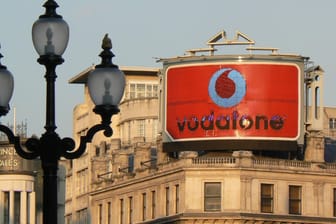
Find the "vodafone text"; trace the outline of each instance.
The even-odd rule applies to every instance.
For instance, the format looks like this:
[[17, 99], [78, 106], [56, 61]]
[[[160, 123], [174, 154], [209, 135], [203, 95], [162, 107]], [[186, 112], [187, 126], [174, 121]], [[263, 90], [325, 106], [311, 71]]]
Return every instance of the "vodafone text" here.
[[278, 130], [282, 129], [285, 123], [285, 117], [278, 115], [272, 115], [270, 118], [265, 115], [258, 115], [252, 116], [245, 114], [239, 115], [238, 111], [233, 111], [232, 114], [225, 114], [227, 115], [220, 114], [216, 115], [212, 110], [208, 115], [205, 115], [201, 117], [191, 116], [188, 118], [181, 119], [177, 119], [177, 125], [180, 132], [184, 132], [186, 128], [190, 131], [194, 131], [200, 128], [204, 130], [212, 130], [217, 129], [221, 130], [238, 129], [248, 130], [254, 127], [256, 130], [261, 129], [267, 130], [270, 128], [274, 130]]

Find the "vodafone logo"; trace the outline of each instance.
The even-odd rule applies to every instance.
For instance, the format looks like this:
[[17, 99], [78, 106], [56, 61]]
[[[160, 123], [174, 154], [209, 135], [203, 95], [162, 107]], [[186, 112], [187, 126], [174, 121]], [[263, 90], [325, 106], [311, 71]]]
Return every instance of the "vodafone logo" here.
[[224, 68], [215, 72], [211, 78], [209, 83], [208, 90], [209, 95], [215, 104], [222, 107], [231, 107], [236, 105], [240, 103], [246, 93], [246, 82], [244, 78], [238, 71], [231, 68]]

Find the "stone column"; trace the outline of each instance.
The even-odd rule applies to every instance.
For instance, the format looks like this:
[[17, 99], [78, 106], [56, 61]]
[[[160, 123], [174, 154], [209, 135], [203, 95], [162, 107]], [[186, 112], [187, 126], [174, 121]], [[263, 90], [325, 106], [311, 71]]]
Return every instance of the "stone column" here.
[[128, 170], [124, 170], [128, 167], [128, 154], [125, 152], [119, 152], [115, 153], [115, 154], [113, 166], [113, 173], [116, 174], [120, 174], [120, 171], [124, 171], [122, 173], [128, 172], [126, 171]]
[[[134, 158], [134, 170], [137, 170], [150, 166], [150, 162], [148, 162], [150, 159], [150, 149], [151, 151], [150, 145], [147, 147], [138, 147], [135, 149]], [[140, 164], [143, 162], [147, 162], [145, 167]]]
[[2, 191], [0, 191], [0, 223], [3, 222], [4, 218], [4, 192]]
[[30, 192], [28, 195], [29, 201], [28, 199], [29, 203], [29, 224], [35, 224], [36, 222], [36, 206], [35, 208], [36, 204], [36, 196], [35, 192]]
[[111, 139], [110, 144], [111, 144], [111, 148], [112, 152], [114, 152], [120, 149], [121, 147], [121, 140], [119, 139]]
[[14, 200], [15, 202], [14, 197], [14, 191], [11, 190], [9, 193], [9, 224], [14, 224]]
[[236, 164], [240, 167], [252, 167], [253, 163], [253, 153], [250, 151], [234, 151], [232, 155], [236, 160]]
[[21, 192], [20, 193], [20, 223], [26, 223], [27, 221], [27, 192], [23, 191]]
[[324, 161], [324, 138], [322, 134], [319, 133], [321, 132], [310, 132], [307, 137], [306, 140], [305, 159], [305, 161], [315, 162], [319, 162], [323, 163]]
[[168, 155], [166, 154], [168, 153], [163, 152], [162, 143], [162, 138], [160, 135], [157, 140], [157, 164], [167, 163], [167, 162], [169, 159]]
[[251, 192], [251, 188], [252, 178], [247, 176], [241, 176], [241, 210], [243, 211], [250, 212], [251, 210], [251, 196], [252, 198]]

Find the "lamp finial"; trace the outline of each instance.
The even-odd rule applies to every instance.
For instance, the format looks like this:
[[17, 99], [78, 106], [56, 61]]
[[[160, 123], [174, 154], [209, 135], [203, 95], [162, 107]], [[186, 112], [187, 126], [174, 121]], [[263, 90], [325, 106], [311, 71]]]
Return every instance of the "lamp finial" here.
[[112, 49], [112, 44], [111, 40], [108, 36], [108, 34], [106, 33], [103, 39], [102, 44], [102, 48], [105, 49]]
[[[2, 65], [1, 63], [1, 59], [3, 56], [0, 52], [0, 69], [6, 69], [6, 66]], [[0, 45], [0, 50], [1, 48], [1, 43]]]

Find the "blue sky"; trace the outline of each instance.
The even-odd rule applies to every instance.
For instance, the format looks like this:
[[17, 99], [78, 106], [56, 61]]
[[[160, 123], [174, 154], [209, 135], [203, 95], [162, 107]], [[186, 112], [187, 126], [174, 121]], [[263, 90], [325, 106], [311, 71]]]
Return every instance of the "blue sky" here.
[[[179, 56], [189, 49], [206, 47], [205, 43], [208, 39], [221, 30], [225, 30], [229, 38], [238, 30], [256, 41], [256, 46], [265, 47], [275, 47], [280, 49], [280, 53], [294, 53], [309, 57], [316, 65], [320, 65], [325, 71], [325, 77], [324, 102], [326, 106], [336, 106], [336, 75], [335, 50], [336, 30], [334, 26], [336, 19], [336, 0], [330, 0], [319, 1], [313, 0], [284, 0], [280, 1], [270, 0], [237, 0], [233, 1], [221, 0], [172, 0], [168, 1], [150, 0], [79, 0], [59, 0], [58, 13], [62, 15], [69, 25], [70, 29], [70, 39], [68, 47], [63, 57], [66, 62], [57, 68], [56, 97], [56, 112], [57, 131], [61, 137], [72, 136], [72, 111], [74, 106], [83, 101], [83, 86], [67, 84], [69, 79], [94, 63], [98, 63], [101, 41], [105, 33], [109, 33], [113, 43], [114, 63], [123, 66], [137, 66], [160, 67], [155, 58], [161, 58]], [[35, 62], [38, 56], [33, 47], [31, 36], [31, 26], [40, 14], [44, 14], [43, 1], [1, 0], [0, 15], [1, 35], [0, 33], [1, 54], [5, 57], [0, 61], [13, 73], [15, 80], [14, 95], [11, 102], [11, 107], [16, 109], [16, 122], [27, 121], [28, 125], [28, 135], [35, 134], [39, 136], [44, 132], [45, 116], [45, 92], [44, 67]], [[13, 122], [13, 111], [1, 119], [1, 123]], [[231, 47], [221, 47], [221, 53], [229, 52]], [[238, 50], [237, 54], [246, 52]]]

